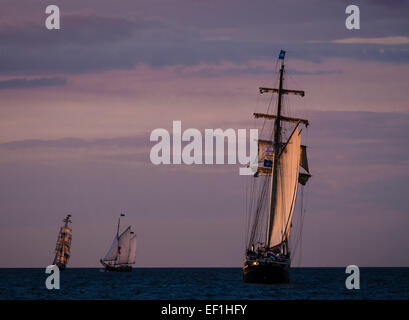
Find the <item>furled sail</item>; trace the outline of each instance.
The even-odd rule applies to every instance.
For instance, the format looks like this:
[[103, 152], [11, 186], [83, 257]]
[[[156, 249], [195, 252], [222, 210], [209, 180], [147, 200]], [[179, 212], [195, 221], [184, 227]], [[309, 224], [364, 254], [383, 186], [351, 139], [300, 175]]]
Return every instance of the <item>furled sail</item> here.
[[130, 253], [130, 244], [131, 232], [131, 228], [130, 226], [119, 236], [118, 243], [118, 256], [116, 262], [118, 264], [127, 264]]
[[129, 253], [128, 264], [134, 264], [136, 260], [136, 235], [134, 235], [130, 240], [130, 249]]
[[277, 166], [277, 186], [275, 202], [273, 209], [272, 215], [269, 219], [273, 219], [272, 223], [272, 227], [269, 233], [270, 237], [269, 242], [271, 247], [278, 245], [289, 238], [291, 221], [294, 210], [298, 184], [299, 175], [300, 157], [301, 150], [300, 145], [301, 140], [300, 131], [297, 125], [287, 143], [282, 150], [279, 156]]

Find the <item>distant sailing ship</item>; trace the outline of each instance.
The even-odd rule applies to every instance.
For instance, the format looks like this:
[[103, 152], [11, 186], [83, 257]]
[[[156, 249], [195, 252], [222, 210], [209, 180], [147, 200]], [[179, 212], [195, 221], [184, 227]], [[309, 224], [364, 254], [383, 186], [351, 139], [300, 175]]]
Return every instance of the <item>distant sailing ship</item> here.
[[55, 257], [53, 263], [53, 264], [58, 266], [60, 270], [64, 270], [67, 264], [70, 257], [70, 251], [72, 236], [72, 231], [68, 224], [72, 222], [70, 219], [72, 215], [68, 214], [64, 220], [63, 219], [64, 225], [60, 229], [56, 245], [55, 253]]
[[258, 167], [253, 179], [253, 186], [251, 190], [249, 212], [249, 232], [242, 277], [245, 282], [262, 283], [286, 283], [290, 281], [291, 250], [289, 243], [298, 184], [305, 185], [310, 176], [306, 152], [306, 146], [301, 146], [301, 125], [309, 126], [308, 120], [290, 117], [282, 115], [282, 95], [294, 94], [303, 97], [305, 91], [291, 90], [283, 88], [284, 63], [285, 51], [281, 50], [279, 57], [280, 65], [278, 89], [259, 87], [260, 93], [272, 93], [278, 95], [277, 114], [254, 113], [255, 118], [261, 118], [267, 120], [274, 120], [274, 124], [268, 132], [265, 140], [259, 138], [258, 143], [259, 152], [258, 157]]
[[118, 219], [118, 223], [117, 232], [110, 249], [109, 250], [103, 259], [100, 259], [101, 264], [102, 264], [107, 272], [128, 272], [132, 271], [132, 266], [136, 260], [136, 236], [132, 230], [131, 232], [131, 226], [128, 226], [119, 236], [120, 222], [120, 217], [125, 216], [122, 213]]

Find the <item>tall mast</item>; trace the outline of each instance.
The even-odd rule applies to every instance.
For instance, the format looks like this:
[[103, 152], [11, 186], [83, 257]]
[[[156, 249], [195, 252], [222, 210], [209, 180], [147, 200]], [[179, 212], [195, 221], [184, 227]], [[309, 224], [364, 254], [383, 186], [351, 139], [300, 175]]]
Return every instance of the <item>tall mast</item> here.
[[120, 216], [118, 219], [117, 233], [117, 239], [119, 237], [119, 233], [120, 223]]
[[270, 248], [270, 243], [272, 227], [274, 219], [274, 215], [273, 217], [276, 202], [277, 192], [277, 165], [279, 152], [281, 145], [281, 110], [282, 98], [283, 84], [284, 62], [284, 56], [283, 56], [280, 70], [279, 81], [278, 96], [277, 111], [277, 115], [275, 120], [274, 133], [274, 157], [272, 175], [271, 189], [270, 202], [270, 211], [268, 217], [267, 229], [266, 236], [266, 248]]
[[253, 114], [255, 118], [262, 118], [275, 121], [274, 126], [274, 134], [272, 144], [274, 148], [274, 154], [272, 168], [268, 175], [272, 175], [270, 191], [270, 204], [267, 219], [267, 225], [265, 247], [268, 249], [271, 245], [271, 238], [275, 216], [278, 186], [278, 168], [279, 156], [282, 150], [281, 133], [282, 129], [281, 124], [282, 121], [300, 124], [300, 123], [308, 127], [309, 121], [305, 119], [289, 117], [281, 115], [282, 107], [282, 95], [295, 95], [303, 97], [306, 93], [302, 90], [283, 89], [284, 61], [286, 51], [281, 50], [279, 56], [279, 60], [281, 60], [281, 64], [279, 78], [279, 88], [275, 88], [259, 87], [260, 94], [267, 93], [278, 94], [277, 111], [276, 115], [271, 114], [257, 113]]
[[65, 222], [65, 227], [68, 227], [68, 224], [72, 221], [70, 220], [71, 214], [68, 214], [64, 220], [62, 221]]
[[[118, 219], [117, 234], [117, 258], [120, 252], [119, 239], [120, 220], [121, 215], [122, 216], [126, 216], [125, 215], [124, 213], [121, 213]], [[115, 260], [115, 265], [116, 263], [116, 258]]]

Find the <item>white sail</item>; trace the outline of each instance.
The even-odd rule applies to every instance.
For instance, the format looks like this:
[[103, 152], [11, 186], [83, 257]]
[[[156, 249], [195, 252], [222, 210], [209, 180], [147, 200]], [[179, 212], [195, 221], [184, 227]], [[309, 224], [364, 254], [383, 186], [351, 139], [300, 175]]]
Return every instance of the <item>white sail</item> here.
[[109, 250], [103, 259], [105, 261], [114, 261], [117, 259], [118, 251], [118, 239], [116, 235], [111, 246]]
[[136, 260], [136, 243], [137, 245], [136, 239], [136, 235], [134, 235], [130, 240], [130, 249], [129, 253], [128, 264], [134, 264]]
[[277, 180], [276, 199], [273, 213], [270, 219], [273, 219], [272, 228], [270, 234], [270, 247], [276, 246], [289, 238], [290, 232], [291, 221], [294, 209], [297, 191], [299, 173], [300, 151], [300, 143], [301, 141], [300, 132], [297, 126], [280, 155], [277, 165]]
[[127, 264], [129, 256], [130, 248], [131, 227], [130, 226], [119, 236], [118, 245], [118, 254], [116, 262], [118, 264]]

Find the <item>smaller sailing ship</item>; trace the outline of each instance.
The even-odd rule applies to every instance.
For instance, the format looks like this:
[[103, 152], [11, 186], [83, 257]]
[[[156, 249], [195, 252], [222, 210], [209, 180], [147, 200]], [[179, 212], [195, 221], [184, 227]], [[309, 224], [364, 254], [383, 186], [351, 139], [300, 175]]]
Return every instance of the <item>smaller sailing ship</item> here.
[[136, 236], [132, 230], [131, 232], [131, 226], [129, 226], [119, 235], [120, 223], [120, 218], [126, 215], [122, 213], [118, 219], [118, 223], [117, 232], [112, 244], [109, 250], [103, 259], [100, 259], [101, 264], [104, 266], [106, 272], [132, 272], [132, 266], [136, 260]]
[[60, 270], [64, 270], [67, 264], [70, 257], [70, 251], [72, 236], [72, 231], [68, 224], [72, 222], [71, 220], [71, 216], [69, 213], [63, 221], [64, 225], [60, 229], [56, 245], [55, 253], [55, 257], [53, 263], [53, 264], [58, 266]]

